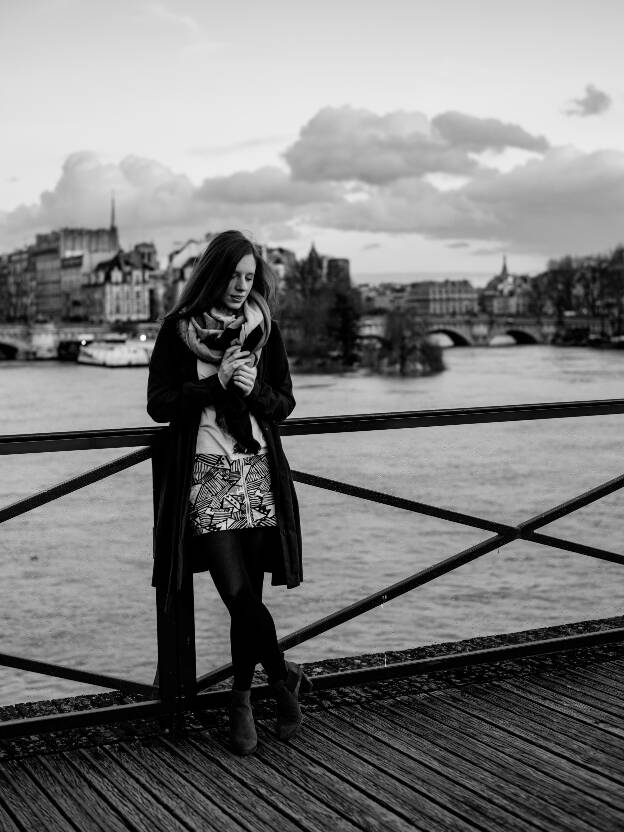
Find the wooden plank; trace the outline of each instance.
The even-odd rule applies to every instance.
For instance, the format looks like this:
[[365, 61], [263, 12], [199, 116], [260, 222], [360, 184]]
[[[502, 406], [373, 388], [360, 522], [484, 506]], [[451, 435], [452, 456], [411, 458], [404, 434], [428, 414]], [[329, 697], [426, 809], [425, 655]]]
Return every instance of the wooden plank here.
[[297, 747], [303, 754], [312, 756], [314, 760], [326, 765], [346, 780], [369, 795], [378, 803], [408, 819], [418, 818], [427, 830], [446, 829], [450, 826], [455, 829], [473, 829], [473, 823], [459, 812], [447, 807], [448, 800], [439, 801], [434, 777], [421, 784], [416, 771], [400, 772], [402, 760], [381, 758], [378, 748], [364, 749], [360, 742], [349, 744], [334, 730], [319, 730], [319, 721], [314, 714], [307, 714], [305, 736], [297, 739]]
[[287, 779], [256, 756], [243, 758], [236, 757], [219, 743], [203, 735], [195, 738], [189, 738], [190, 743], [212, 764], [216, 763], [253, 789], [259, 798], [281, 810], [306, 832], [357, 832], [358, 827], [321, 801], [313, 791], [305, 789], [305, 780], [299, 782]]
[[[591, 802], [594, 797], [620, 811], [624, 810], [624, 793], [612, 779], [598, 769], [579, 765], [576, 758], [559, 747], [549, 743], [542, 731], [535, 735], [528, 734], [524, 725], [520, 728], [515, 725], [513, 719], [505, 712], [493, 707], [483, 710], [475, 706], [474, 702], [460, 699], [453, 703], [446, 697], [443, 703], [432, 704], [428, 699], [413, 699], [411, 704], [420, 714], [424, 713], [461, 734], [467, 734], [473, 741], [477, 740], [494, 749], [501, 749], [507, 755], [539, 770], [541, 776], [546, 772], [556, 779], [568, 784], [573, 782], [583, 800]], [[404, 708], [395, 704], [391, 707], [401, 714]]]
[[568, 673], [558, 676], [551, 675], [541, 675], [530, 678], [532, 682], [548, 689], [565, 691], [576, 699], [600, 706], [604, 706], [604, 710], [610, 711], [619, 723], [624, 716], [624, 704], [622, 700], [622, 694], [624, 694], [624, 687], [619, 691], [613, 688], [608, 689], [601, 685], [596, 676], [584, 676]]
[[187, 832], [187, 828], [176, 818], [168, 813], [162, 803], [156, 799], [149, 791], [144, 790], [139, 782], [132, 778], [114, 761], [99, 748], [89, 748], [67, 753], [68, 759], [81, 768], [83, 776], [87, 777], [97, 791], [116, 807], [118, 811], [128, 818], [136, 829], [150, 832]]
[[529, 708], [546, 723], [551, 720], [563, 730], [576, 736], [583, 736], [589, 741], [597, 742], [617, 759], [624, 761], [624, 749], [621, 739], [624, 734], [609, 724], [608, 720], [613, 721], [613, 716], [606, 712], [578, 702], [565, 694], [533, 683], [525, 678], [520, 685], [504, 681], [489, 684], [493, 694], [508, 695], [511, 704], [522, 709]]
[[582, 765], [624, 786], [624, 776], [614, 769], [614, 760], [603, 752], [601, 748], [558, 731], [557, 727], [543, 724], [528, 713], [520, 713], [512, 708], [504, 698], [496, 698], [484, 696], [470, 698], [470, 704], [466, 706], [466, 695], [445, 691], [444, 696], [436, 697], [441, 709], [445, 707], [445, 702], [456, 703], [465, 710], [467, 706], [470, 711], [479, 714], [497, 727], [503, 727], [508, 731], [529, 740], [537, 746], [544, 748], [573, 763]]
[[[532, 696], [540, 699], [544, 705], [559, 710], [607, 732], [620, 736], [624, 735], [621, 725], [624, 718], [624, 710], [611, 703], [600, 698], [598, 694], [594, 695], [586, 688], [573, 687], [569, 684], [563, 683], [555, 679], [532, 678], [523, 682], [521, 690], [528, 699]], [[505, 689], [518, 689], [514, 687], [507, 687], [511, 683], [501, 681], [498, 686]]]
[[[361, 721], [363, 715], [359, 714], [357, 719], [349, 719], [343, 708], [342, 720], [338, 714], [327, 713], [307, 717], [314, 729], [353, 754], [360, 755], [410, 788], [423, 790], [424, 794], [444, 807], [452, 805], [454, 811], [470, 823], [479, 817], [479, 826], [498, 832], [502, 829], [529, 832], [542, 827], [529, 821], [517, 813], [516, 808], [503, 794], [489, 791], [486, 787], [485, 775], [479, 783], [464, 777], [461, 781], [458, 776], [449, 776], [448, 769], [436, 763], [435, 758], [425, 757], [413, 752], [409, 745], [395, 735], [385, 733], [374, 725], [371, 720]], [[500, 779], [495, 781], [500, 789]]]
[[584, 681], [602, 692], [617, 697], [621, 702], [621, 698], [624, 693], [624, 680], [620, 681], [607, 674], [596, 667], [589, 668], [579, 667], [575, 667], [565, 671], [565, 678], [571, 678], [575, 680]]
[[239, 832], [241, 826], [224, 812], [203, 793], [175, 770], [163, 765], [159, 759], [145, 754], [146, 742], [132, 742], [109, 747], [105, 750], [147, 789], [155, 793], [172, 814], [176, 815], [179, 820], [206, 832]]
[[[189, 742], [185, 740], [174, 743], [163, 738], [151, 748], [156, 759], [160, 759], [191, 782], [212, 801], [216, 801], [220, 807], [245, 828], [273, 832], [277, 829], [287, 832], [301, 832], [285, 815], [266, 804], [259, 802], [252, 791], [218, 766], [207, 766], [205, 760]], [[245, 807], [244, 815], [241, 815], [241, 807]]]
[[[436, 743], [419, 733], [407, 731], [401, 722], [385, 718], [383, 710], [338, 708], [333, 712], [333, 716], [343, 721], [347, 730], [357, 729], [363, 730], [409, 757], [422, 762], [442, 776], [443, 780], [447, 778], [452, 782], [451, 794], [458, 783], [501, 808], [517, 815], [532, 828], [540, 828], [548, 832], [557, 826], [561, 819], [560, 813], [552, 807], [550, 812], [536, 812], [534, 802], [529, 810], [525, 806], [532, 801], [530, 792], [519, 787], [511, 780], [506, 780], [500, 767], [479, 765], [478, 755], [465, 757], [457, 753], [457, 742], [449, 746], [443, 742]], [[589, 827], [582, 827], [588, 832]]]
[[20, 832], [20, 829], [15, 822], [13, 818], [3, 806], [2, 803], [2, 788], [0, 784], [0, 829], [4, 832]]
[[349, 746], [335, 729], [319, 730], [319, 726], [308, 718], [305, 740], [301, 740], [301, 748], [305, 754], [313, 752], [315, 760], [320, 761], [324, 758], [342, 777], [348, 777], [355, 786], [370, 794], [373, 799], [406, 818], [417, 817], [427, 830], [458, 829], [473, 829], [473, 818], [466, 817], [466, 813], [454, 803], [450, 806], [439, 801], [440, 794], [433, 779], [423, 783], [418, 778], [418, 772], [405, 773], [395, 759], [388, 759], [388, 755], [378, 755], [373, 751], [360, 747], [360, 741]]
[[431, 747], [434, 755], [438, 749], [448, 753], [439, 757], [440, 761], [452, 768], [451, 756], [466, 760], [468, 764], [500, 777], [506, 793], [525, 803], [528, 809], [537, 819], [541, 818], [547, 829], [562, 822], [569, 829], [574, 822], [576, 832], [587, 830], [603, 830], [603, 825], [596, 825], [596, 811], [603, 808], [600, 802], [572, 787], [567, 776], [560, 781], [551, 775], [548, 766], [535, 766], [532, 754], [514, 756], [509, 753], [508, 734], [503, 742], [495, 738], [491, 746], [484, 742], [482, 729], [478, 728], [473, 732], [459, 730], [460, 722], [440, 721], [425, 715], [422, 710], [410, 710], [406, 704], [401, 708], [388, 707], [388, 702], [382, 704], [366, 703], [365, 710], [372, 710], [382, 725], [387, 723], [406, 736], [411, 738], [419, 749], [424, 739]]
[[406, 773], [405, 768], [411, 768], [410, 761], [400, 760], [400, 755], [382, 752], [383, 746], [373, 739], [367, 748], [358, 736], [357, 742], [350, 743], [333, 725], [324, 724], [326, 713], [320, 715], [307, 715], [306, 737], [301, 740], [301, 748], [305, 754], [313, 750], [314, 758], [320, 761], [323, 756], [340, 775], [348, 777], [355, 786], [364, 790], [379, 803], [407, 818], [417, 817], [428, 831], [448, 828], [473, 829], [473, 818], [467, 817], [455, 804], [450, 811], [447, 800], [440, 802], [440, 794], [434, 778], [422, 783], [416, 770]]
[[0, 773], [0, 781], [3, 781], [3, 801], [17, 822], [19, 828], [35, 832], [66, 832], [73, 829], [81, 829], [73, 826], [61, 812], [45, 791], [41, 790], [16, 761], [4, 760]]
[[521, 694], [520, 690], [502, 690], [493, 682], [479, 695], [483, 700], [497, 705], [557, 735], [558, 741], [565, 741], [569, 746], [571, 742], [598, 745], [605, 759], [610, 767], [618, 767], [624, 757], [624, 751], [620, 740], [588, 723], [581, 714], [563, 713], [562, 709], [549, 708], [545, 698], [541, 701], [534, 696], [529, 700]]
[[410, 809], [407, 820], [396, 804], [390, 809], [376, 799], [375, 792], [361, 786], [359, 779], [344, 773], [343, 767], [337, 768], [310, 745], [307, 730], [301, 745], [294, 739], [287, 744], [276, 742], [273, 735], [261, 723], [257, 728], [261, 743], [255, 756], [264, 761], [286, 778], [305, 785], [317, 798], [368, 832], [428, 832], [429, 828], [426, 821]]
[[66, 760], [61, 752], [39, 757], [41, 763], [57, 780], [60, 790], [70, 797], [74, 806], [78, 823], [82, 819], [83, 826], [78, 828], [83, 829], [85, 824], [91, 824], [93, 829], [98, 829], [101, 821], [106, 821], [102, 828], [113, 830], [117, 832], [127, 832], [128, 827], [124, 818], [116, 813], [111, 807], [109, 803], [102, 798], [80, 774], [77, 769]]

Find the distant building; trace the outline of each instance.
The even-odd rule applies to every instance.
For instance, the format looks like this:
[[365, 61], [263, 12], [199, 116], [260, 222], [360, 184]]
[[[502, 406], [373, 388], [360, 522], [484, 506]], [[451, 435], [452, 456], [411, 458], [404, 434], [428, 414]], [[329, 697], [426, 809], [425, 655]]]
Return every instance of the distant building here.
[[109, 228], [92, 229], [81, 227], [66, 227], [36, 236], [34, 245], [29, 248], [36, 278], [36, 314], [38, 319], [51, 320], [62, 318], [79, 319], [82, 313], [81, 289], [85, 274], [89, 273], [97, 263], [111, 257], [120, 250], [118, 231], [115, 220], [114, 198], [111, 202], [111, 218]]
[[27, 322], [34, 320], [36, 314], [35, 299], [35, 276], [33, 263], [29, 248], [22, 248], [2, 256], [1, 273], [0, 279], [2, 283], [2, 306], [0, 310], [0, 319], [4, 321]]
[[8, 313], [10, 302], [9, 277], [9, 270], [8, 255], [0, 254], [0, 322], [8, 321]]
[[407, 288], [407, 285], [402, 283], [387, 282], [379, 284], [360, 284], [356, 287], [360, 295], [363, 314], [374, 313], [380, 311], [386, 312], [393, 309], [402, 308]]
[[404, 308], [418, 317], [439, 316], [461, 316], [475, 314], [478, 309], [478, 295], [477, 291], [468, 280], [443, 280], [441, 281], [421, 281], [412, 283], [407, 286], [404, 297]]
[[213, 232], [207, 232], [202, 239], [191, 238], [181, 244], [169, 254], [166, 269], [166, 275], [168, 287], [164, 302], [167, 310], [171, 308], [177, 303], [186, 284], [192, 272], [194, 264], [206, 248], [209, 242], [217, 235]]
[[530, 314], [533, 298], [531, 279], [525, 275], [513, 275], [508, 271], [506, 257], [504, 257], [501, 272], [490, 280], [480, 293], [480, 305], [483, 312], [495, 316], [514, 316]]
[[364, 315], [360, 317], [358, 325], [358, 335], [360, 339], [373, 338], [380, 340], [385, 338], [387, 318], [386, 314], [382, 312], [377, 312]]
[[120, 251], [114, 257], [98, 264], [88, 276], [84, 289], [85, 305], [88, 319], [95, 323], [107, 323], [148, 321], [150, 317], [150, 276], [153, 269], [141, 262], [140, 256], [135, 251], [127, 254]]

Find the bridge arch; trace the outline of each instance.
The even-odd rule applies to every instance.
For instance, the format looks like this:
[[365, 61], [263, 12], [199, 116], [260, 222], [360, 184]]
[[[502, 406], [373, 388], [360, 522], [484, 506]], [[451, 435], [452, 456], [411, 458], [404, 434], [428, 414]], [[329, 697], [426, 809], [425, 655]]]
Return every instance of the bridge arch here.
[[450, 338], [454, 346], [470, 346], [472, 343], [470, 339], [466, 337], [466, 335], [455, 329], [448, 327], [442, 326], [428, 329], [425, 335], [439, 334], [443, 334]]
[[9, 342], [0, 340], [0, 360], [13, 360], [17, 358], [19, 351], [19, 347], [14, 343]]
[[540, 342], [533, 332], [520, 328], [507, 328], [504, 333], [512, 337], [513, 337], [517, 344], [536, 344]]

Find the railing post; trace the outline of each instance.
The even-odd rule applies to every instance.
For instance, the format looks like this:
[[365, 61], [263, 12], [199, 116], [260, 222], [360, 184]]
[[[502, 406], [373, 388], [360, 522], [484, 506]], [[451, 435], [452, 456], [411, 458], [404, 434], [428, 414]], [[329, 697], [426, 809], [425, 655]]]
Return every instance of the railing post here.
[[197, 692], [197, 680], [195, 638], [194, 597], [194, 591], [193, 572], [189, 569], [177, 598], [176, 621], [177, 649], [179, 673], [182, 695], [187, 699], [193, 699]]
[[[156, 587], [158, 663], [154, 684], [158, 689], [159, 697], [167, 707], [170, 717], [170, 728], [181, 728], [182, 699], [192, 699], [197, 693], [193, 576], [190, 569], [180, 589], [170, 601], [169, 610], [166, 609], [167, 593], [166, 588]], [[154, 445], [152, 456], [152, 475], [154, 514], [156, 519], [158, 504], [158, 490], [160, 457], [158, 445]]]

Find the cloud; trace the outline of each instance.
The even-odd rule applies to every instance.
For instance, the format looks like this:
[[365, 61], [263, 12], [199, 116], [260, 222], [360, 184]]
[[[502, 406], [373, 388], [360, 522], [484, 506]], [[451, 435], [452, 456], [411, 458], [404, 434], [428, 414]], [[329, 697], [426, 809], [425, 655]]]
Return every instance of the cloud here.
[[337, 108], [328, 107], [321, 110], [301, 129], [299, 138], [284, 154], [294, 178], [309, 181], [345, 181], [354, 180], [377, 185], [427, 173], [440, 172], [464, 174], [473, 170], [476, 164], [463, 149], [456, 149], [431, 133], [429, 121], [422, 113], [399, 111], [380, 116], [368, 110], [345, 106]]
[[406, 179], [381, 187], [367, 200], [352, 204], [341, 202], [322, 208], [318, 216], [318, 223], [345, 230], [382, 231], [388, 233], [414, 233], [436, 239], [461, 239], [503, 245], [507, 249], [548, 256], [558, 252], [576, 253], [608, 249], [622, 240], [621, 218], [624, 213], [624, 152], [607, 150], [586, 153], [570, 148], [552, 148], [542, 157], [530, 160], [506, 172], [481, 171], [462, 187], [452, 191], [439, 192], [434, 186], [419, 179]]
[[250, 203], [279, 203], [286, 206], [303, 205], [319, 202], [331, 201], [336, 198], [336, 188], [329, 183], [310, 183], [293, 180], [286, 172], [279, 168], [266, 166], [253, 171], [243, 171], [225, 176], [206, 179], [198, 189], [196, 195], [198, 199], [213, 202], [241, 204]]
[[208, 157], [216, 155], [227, 155], [245, 150], [254, 150], [260, 148], [267, 148], [283, 145], [292, 137], [286, 134], [277, 134], [268, 136], [254, 138], [223, 145], [192, 146], [188, 150], [189, 154], [196, 156]]
[[145, 5], [145, 10], [167, 26], [179, 27], [185, 34], [195, 39], [202, 35], [203, 31], [199, 22], [189, 14], [174, 11], [163, 2], [150, 2]]
[[[301, 130], [299, 138], [284, 154], [292, 170], [269, 166], [206, 178], [199, 184], [156, 160], [130, 154], [117, 163], [104, 162], [90, 150], [69, 154], [54, 188], [42, 193], [38, 201], [0, 215], [0, 251], [32, 240], [35, 233], [67, 225], [106, 226], [111, 193], [115, 192], [118, 220], [124, 244], [152, 238], [165, 255], [172, 241], [227, 227], [238, 227], [252, 233], [257, 239], [286, 240], [296, 235], [299, 229], [313, 227], [344, 231], [414, 235], [442, 241], [451, 249], [514, 251], [547, 256], [605, 250], [622, 241], [621, 218], [624, 214], [624, 152], [606, 149], [589, 153], [567, 147], [549, 147], [546, 138], [528, 133], [518, 125], [448, 111], [430, 121], [418, 112], [398, 112], [380, 116], [368, 111], [346, 107], [321, 109]], [[487, 149], [496, 151], [506, 147], [521, 147], [535, 155], [505, 171], [485, 166], [469, 155]], [[463, 167], [463, 177], [449, 189], [430, 171]], [[373, 238], [361, 250], [372, 250], [379, 242]]]
[[370, 250], [374, 250], [382, 247], [380, 243], [376, 243], [372, 242], [374, 243], [369, 243], [362, 246], [361, 250], [365, 251]]
[[585, 95], [572, 100], [573, 106], [564, 112], [568, 115], [573, 115], [585, 117], [594, 115], [598, 115], [608, 110], [612, 103], [612, 99], [606, 92], [602, 91], [592, 84], [588, 84], [585, 88]]
[[435, 174], [462, 176], [473, 174], [480, 166], [472, 154], [490, 150], [499, 152], [507, 148], [518, 148], [539, 153], [545, 152], [550, 145], [545, 137], [530, 134], [520, 126], [491, 118], [481, 118], [458, 112], [444, 112], [430, 120], [420, 112], [395, 111], [382, 116], [367, 110], [345, 106], [337, 108], [328, 107], [321, 110], [301, 129], [299, 139], [283, 154], [295, 178], [307, 181], [358, 181], [375, 185], [383, 185], [405, 178]]
[[285, 240], [295, 234], [293, 220], [304, 221], [307, 211], [318, 208], [323, 202], [337, 199], [336, 186], [328, 183], [293, 182], [287, 173], [275, 166], [240, 172], [228, 176], [207, 178], [197, 186], [184, 174], [175, 172], [158, 161], [134, 155], [127, 156], [117, 163], [104, 162], [92, 151], [78, 151], [67, 157], [55, 187], [42, 193], [37, 203], [21, 206], [0, 216], [0, 250], [31, 241], [36, 233], [64, 226], [102, 227], [108, 224], [111, 194], [115, 194], [118, 221], [124, 243], [141, 239], [154, 239], [167, 246], [173, 238], [228, 227], [240, 227], [251, 231], [259, 238], [270, 236]]
[[506, 123], [494, 118], [481, 118], [454, 111], [449, 111], [432, 118], [432, 125], [442, 138], [452, 146], [475, 152], [481, 152], [487, 150], [501, 151], [508, 147], [517, 148], [540, 153], [546, 151], [550, 145], [544, 136], [536, 136], [529, 133], [520, 126], [512, 123]]

